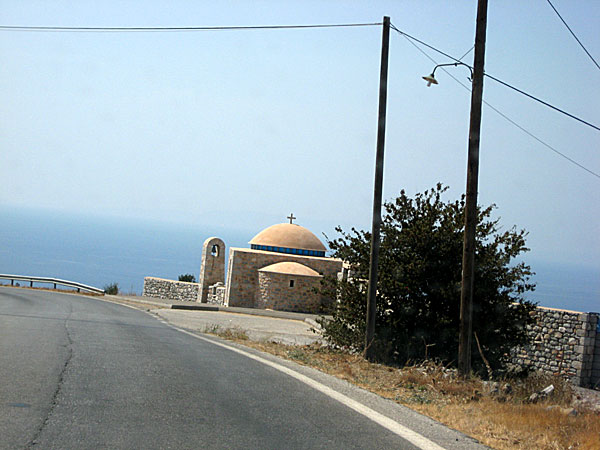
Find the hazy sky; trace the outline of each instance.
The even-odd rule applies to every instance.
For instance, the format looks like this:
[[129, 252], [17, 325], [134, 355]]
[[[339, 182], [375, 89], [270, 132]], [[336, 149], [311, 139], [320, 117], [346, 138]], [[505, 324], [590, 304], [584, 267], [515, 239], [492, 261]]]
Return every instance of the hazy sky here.
[[[147, 33], [55, 33], [0, 31], [0, 205], [6, 207], [42, 207], [51, 210], [196, 224], [215, 223], [255, 231], [282, 220], [293, 211], [301, 225], [329, 233], [335, 225], [370, 228], [376, 136], [381, 27], [329, 29]], [[380, 22], [388, 14], [396, 27], [458, 58], [468, 51], [474, 43], [476, 1], [163, 1], [54, 1], [0, 0], [0, 24], [31, 26], [199, 26]], [[571, 164], [485, 106], [482, 118], [479, 199], [482, 204], [496, 203], [503, 225], [527, 228], [533, 259], [600, 266], [600, 179]], [[431, 72], [434, 64], [401, 35], [391, 32], [384, 198], [393, 199], [403, 188], [411, 195], [442, 182], [450, 186], [450, 198], [458, 197], [465, 187], [470, 93], [440, 70], [436, 74], [440, 84], [429, 89], [420, 77]], [[595, 124], [600, 124], [600, 72], [565, 28], [546, 1], [491, 1], [488, 13], [486, 72]], [[596, 173], [600, 173], [600, 133], [486, 79], [483, 98], [537, 137]], [[552, 1], [593, 56], [600, 61], [600, 1]], [[450, 73], [467, 84], [467, 69], [451, 68]], [[422, 47], [438, 63], [449, 60]], [[472, 65], [473, 51], [464, 60]]]

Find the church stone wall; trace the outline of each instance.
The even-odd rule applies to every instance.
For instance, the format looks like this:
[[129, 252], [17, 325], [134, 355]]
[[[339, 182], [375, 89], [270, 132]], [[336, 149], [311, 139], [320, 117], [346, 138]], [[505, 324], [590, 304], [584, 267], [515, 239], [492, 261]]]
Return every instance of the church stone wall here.
[[152, 277], [145, 277], [142, 296], [180, 301], [197, 301], [199, 289], [199, 284]]
[[600, 350], [599, 313], [584, 313], [543, 307], [539, 307], [531, 313], [535, 316], [535, 324], [528, 327], [528, 333], [532, 342], [527, 346], [514, 349], [511, 356], [511, 362], [517, 366], [560, 376], [579, 386], [600, 386]]
[[[321, 277], [316, 277], [267, 272], [259, 272], [258, 276], [259, 280], [259, 291], [256, 306], [259, 308], [308, 313], [321, 313], [321, 300], [320, 295], [315, 291], [320, 285]], [[290, 281], [292, 281], [293, 286], [290, 286]]]
[[[231, 248], [229, 255], [229, 262], [226, 287], [225, 305], [239, 307], [259, 307], [257, 298], [259, 290], [258, 270], [269, 265], [287, 261], [296, 262], [309, 267], [324, 276], [331, 276], [336, 277], [338, 272], [342, 271], [342, 260], [333, 258], [315, 257], [278, 253], [259, 250]], [[321, 296], [320, 301], [326, 310], [330, 305], [331, 300]]]

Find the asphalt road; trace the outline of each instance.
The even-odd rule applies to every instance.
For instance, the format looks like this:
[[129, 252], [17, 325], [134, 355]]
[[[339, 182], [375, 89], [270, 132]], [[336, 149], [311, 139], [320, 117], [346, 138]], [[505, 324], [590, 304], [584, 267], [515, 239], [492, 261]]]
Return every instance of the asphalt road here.
[[416, 446], [394, 432], [328, 395], [274, 367], [281, 363], [291, 371], [294, 365], [269, 356], [270, 366], [261, 361], [265, 356], [253, 351], [254, 359], [231, 350], [219, 340], [185, 334], [143, 312], [100, 300], [78, 296], [20, 289], [0, 288], [0, 448], [78, 449], [82, 448], [143, 449], [230, 448], [338, 448], [342, 449], [437, 448], [434, 440], [446, 448], [481, 448], [470, 439], [414, 414], [400, 420], [401, 411], [391, 404], [323, 375], [316, 375], [308, 369], [298, 369], [318, 383], [363, 403], [368, 410], [386, 414], [394, 424], [403, 421], [431, 435]]

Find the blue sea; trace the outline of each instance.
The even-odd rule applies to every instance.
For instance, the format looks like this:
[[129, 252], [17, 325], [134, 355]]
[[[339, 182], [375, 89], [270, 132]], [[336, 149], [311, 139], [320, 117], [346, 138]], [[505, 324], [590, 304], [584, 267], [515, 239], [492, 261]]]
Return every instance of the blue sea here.
[[[54, 277], [78, 282], [101, 288], [111, 283], [118, 283], [120, 290], [125, 293], [141, 294], [145, 275], [177, 280], [180, 274], [192, 273], [198, 278], [203, 243], [208, 237], [217, 236], [223, 239], [228, 247], [248, 247], [247, 243], [259, 230], [236, 229], [220, 226], [201, 226], [195, 227], [157, 222], [92, 217], [43, 211], [9, 209], [4, 207], [0, 209], [0, 273]], [[600, 312], [600, 269], [592, 267], [577, 267], [565, 264], [525, 260], [537, 274], [534, 279], [538, 288], [527, 297], [543, 306], [589, 312]]]
[[181, 274], [192, 273], [198, 278], [203, 241], [216, 233], [230, 246], [246, 246], [249, 239], [241, 232], [229, 229], [199, 229], [166, 223], [93, 217], [48, 212], [0, 209], [1, 226], [0, 231], [0, 273], [51, 277], [74, 281], [101, 288], [112, 283], [118, 283], [120, 290], [125, 293], [141, 294], [144, 277], [148, 276], [175, 279]]

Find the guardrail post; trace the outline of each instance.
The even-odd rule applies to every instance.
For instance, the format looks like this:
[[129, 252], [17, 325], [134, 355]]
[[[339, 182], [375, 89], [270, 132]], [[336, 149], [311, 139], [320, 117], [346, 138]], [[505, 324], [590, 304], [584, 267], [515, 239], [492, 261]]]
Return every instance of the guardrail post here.
[[11, 279], [11, 286], [14, 286], [14, 280]]
[[33, 287], [33, 281], [30, 281], [30, 287]]
[[57, 288], [57, 284], [55, 282], [54, 284], [54, 290], [58, 289]]

